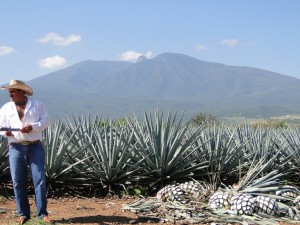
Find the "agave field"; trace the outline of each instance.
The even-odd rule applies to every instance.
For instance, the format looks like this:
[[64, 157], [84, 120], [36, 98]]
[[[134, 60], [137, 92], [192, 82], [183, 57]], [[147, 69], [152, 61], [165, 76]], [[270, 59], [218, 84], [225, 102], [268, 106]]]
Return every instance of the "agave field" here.
[[[126, 205], [125, 209], [144, 213], [148, 210], [153, 212], [153, 208], [157, 208], [157, 201], [179, 204], [175, 206], [169, 206], [168, 210], [176, 208], [175, 214], [179, 215], [178, 209], [185, 212], [185, 217], [195, 218], [183, 208], [184, 205], [198, 213], [198, 218], [204, 215], [203, 210], [199, 215], [199, 209], [209, 208], [209, 210], [231, 210], [236, 215], [249, 216], [261, 213], [266, 214], [269, 218], [273, 216], [297, 221], [299, 204], [297, 198], [300, 194], [298, 190], [299, 184], [300, 156], [300, 130], [298, 126], [287, 126], [279, 128], [252, 126], [246, 123], [233, 125], [206, 122], [196, 125], [190, 121], [183, 121], [183, 115], [178, 115], [170, 111], [165, 114], [158, 110], [154, 113], [146, 112], [142, 118], [134, 116], [121, 119], [104, 119], [100, 116], [75, 116], [54, 122], [43, 133], [43, 143], [46, 154], [46, 170], [48, 193], [54, 196], [63, 194], [76, 195], [83, 195], [91, 197], [116, 194], [129, 194], [153, 196], [157, 194], [155, 200], [147, 201], [145, 200]], [[8, 160], [8, 151], [6, 139], [0, 138], [0, 182], [2, 190], [7, 190], [11, 187]], [[225, 216], [225, 211], [220, 211], [220, 215]]]

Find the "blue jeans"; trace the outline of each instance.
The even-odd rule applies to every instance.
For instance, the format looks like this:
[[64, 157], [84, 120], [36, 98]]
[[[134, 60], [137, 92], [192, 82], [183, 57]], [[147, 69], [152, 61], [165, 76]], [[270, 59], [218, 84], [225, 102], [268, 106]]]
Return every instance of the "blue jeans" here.
[[37, 211], [36, 213], [38, 218], [42, 218], [48, 214], [46, 210], [47, 206], [45, 168], [45, 154], [42, 143], [40, 142], [33, 144], [29, 145], [11, 144], [9, 146], [9, 159], [11, 176], [12, 178], [18, 215], [30, 219], [30, 207], [28, 198], [27, 185], [28, 178], [27, 173], [28, 169], [27, 165], [30, 168], [34, 187], [35, 195], [35, 202]]

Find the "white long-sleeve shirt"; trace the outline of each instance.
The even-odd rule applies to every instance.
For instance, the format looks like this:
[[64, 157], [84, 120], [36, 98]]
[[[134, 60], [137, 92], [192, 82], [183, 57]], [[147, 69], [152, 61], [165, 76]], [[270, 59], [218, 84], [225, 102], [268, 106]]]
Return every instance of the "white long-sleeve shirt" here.
[[[41, 101], [34, 99], [28, 98], [28, 99], [24, 113], [24, 117], [20, 120], [15, 103], [11, 101], [5, 104], [0, 110], [0, 126], [5, 127], [17, 128], [21, 128], [31, 123], [33, 130], [28, 133], [22, 133], [18, 131], [14, 131], [12, 132], [14, 136], [8, 136], [8, 143], [26, 141], [34, 141], [42, 139], [42, 130], [48, 127], [50, 123], [50, 119], [47, 111], [45, 105]], [[6, 137], [4, 132], [2, 131], [0, 134]]]

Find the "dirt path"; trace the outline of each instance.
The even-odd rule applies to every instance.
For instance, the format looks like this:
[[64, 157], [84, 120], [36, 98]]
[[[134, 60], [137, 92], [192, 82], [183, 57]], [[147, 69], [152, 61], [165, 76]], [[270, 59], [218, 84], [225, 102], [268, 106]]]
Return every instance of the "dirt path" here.
[[[137, 218], [135, 214], [131, 212], [124, 212], [122, 209], [123, 204], [131, 200], [127, 199], [81, 199], [75, 198], [69, 199], [63, 198], [65, 199], [48, 199], [48, 208], [49, 214], [52, 220], [57, 224], [84, 224], [88, 225], [103, 224], [130, 224], [134, 222]], [[13, 224], [18, 221], [18, 217], [15, 210], [15, 202], [12, 200], [5, 200], [0, 203], [0, 209], [2, 209], [0, 215], [0, 224]], [[30, 198], [32, 217], [35, 217], [34, 213], [35, 209], [34, 200]]]

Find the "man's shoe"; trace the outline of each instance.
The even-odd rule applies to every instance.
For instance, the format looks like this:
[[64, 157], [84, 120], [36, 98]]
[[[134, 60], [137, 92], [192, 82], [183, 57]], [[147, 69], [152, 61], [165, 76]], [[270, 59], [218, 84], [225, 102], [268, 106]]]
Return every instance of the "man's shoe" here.
[[23, 216], [22, 215], [19, 219], [19, 224], [24, 224], [29, 220], [27, 219]]
[[44, 216], [43, 219], [44, 222], [49, 224], [53, 224], [53, 223], [49, 217], [48, 216]]

